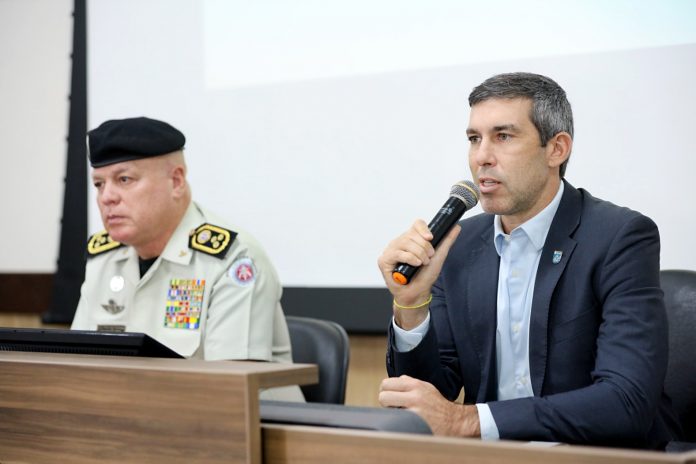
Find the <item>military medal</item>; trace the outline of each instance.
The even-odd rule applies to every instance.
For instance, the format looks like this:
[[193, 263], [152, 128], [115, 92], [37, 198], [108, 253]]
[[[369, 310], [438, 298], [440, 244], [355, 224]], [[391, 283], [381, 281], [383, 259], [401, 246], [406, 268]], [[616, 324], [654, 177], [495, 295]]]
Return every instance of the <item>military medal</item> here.
[[200, 322], [203, 306], [203, 299], [205, 287], [205, 279], [171, 279], [167, 295], [164, 323], [164, 327], [173, 328], [194, 330], [200, 328]]

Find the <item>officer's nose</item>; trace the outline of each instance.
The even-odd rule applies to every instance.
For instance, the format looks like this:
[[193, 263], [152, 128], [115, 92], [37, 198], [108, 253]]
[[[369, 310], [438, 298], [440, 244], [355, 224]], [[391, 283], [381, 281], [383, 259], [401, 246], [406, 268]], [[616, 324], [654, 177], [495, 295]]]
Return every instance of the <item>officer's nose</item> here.
[[109, 182], [104, 182], [99, 191], [98, 195], [98, 199], [99, 203], [105, 206], [109, 206], [118, 203], [120, 200], [120, 195], [117, 187], [113, 184]]

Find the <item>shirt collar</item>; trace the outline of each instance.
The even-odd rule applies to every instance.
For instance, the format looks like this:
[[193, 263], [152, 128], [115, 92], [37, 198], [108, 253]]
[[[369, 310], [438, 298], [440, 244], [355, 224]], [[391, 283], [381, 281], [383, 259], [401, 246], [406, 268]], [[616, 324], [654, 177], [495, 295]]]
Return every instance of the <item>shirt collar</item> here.
[[190, 233], [197, 227], [202, 224], [204, 220], [195, 203], [191, 201], [180, 223], [162, 252], [161, 257], [169, 261], [180, 264], [187, 264], [191, 261], [192, 250], [188, 248]]
[[[512, 231], [511, 235], [518, 229], [524, 232], [538, 252], [542, 249], [547, 235], [561, 200], [564, 190], [564, 183], [562, 180], [558, 190], [552, 201], [542, 211], [519, 226]], [[507, 234], [504, 232], [500, 216], [496, 215], [494, 219], [494, 243], [499, 256], [502, 252], [502, 242]]]

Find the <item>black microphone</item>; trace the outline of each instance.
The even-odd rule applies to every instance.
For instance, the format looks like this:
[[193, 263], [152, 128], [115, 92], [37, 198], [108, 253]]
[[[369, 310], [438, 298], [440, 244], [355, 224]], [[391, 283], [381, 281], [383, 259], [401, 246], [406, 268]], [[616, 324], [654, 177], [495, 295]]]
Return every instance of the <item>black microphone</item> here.
[[[456, 224], [466, 211], [472, 208], [477, 204], [480, 194], [476, 185], [472, 182], [468, 180], [464, 180], [453, 185], [450, 194], [449, 198], [428, 225], [433, 237], [431, 243], [435, 248], [451, 228]], [[392, 274], [393, 280], [398, 283], [404, 285], [408, 284], [421, 266], [416, 267], [403, 263], [398, 263]]]

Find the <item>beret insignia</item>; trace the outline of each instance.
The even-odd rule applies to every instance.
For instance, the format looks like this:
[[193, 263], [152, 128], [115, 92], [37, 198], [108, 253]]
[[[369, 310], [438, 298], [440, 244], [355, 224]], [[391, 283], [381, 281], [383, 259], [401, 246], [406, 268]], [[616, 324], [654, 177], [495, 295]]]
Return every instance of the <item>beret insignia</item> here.
[[189, 244], [189, 248], [223, 259], [237, 236], [237, 233], [217, 226], [206, 223], [200, 226], [193, 231], [190, 237]]
[[95, 256], [100, 254], [123, 246], [120, 242], [114, 241], [108, 234], [106, 229], [91, 236], [88, 242], [87, 251], [87, 257]]

